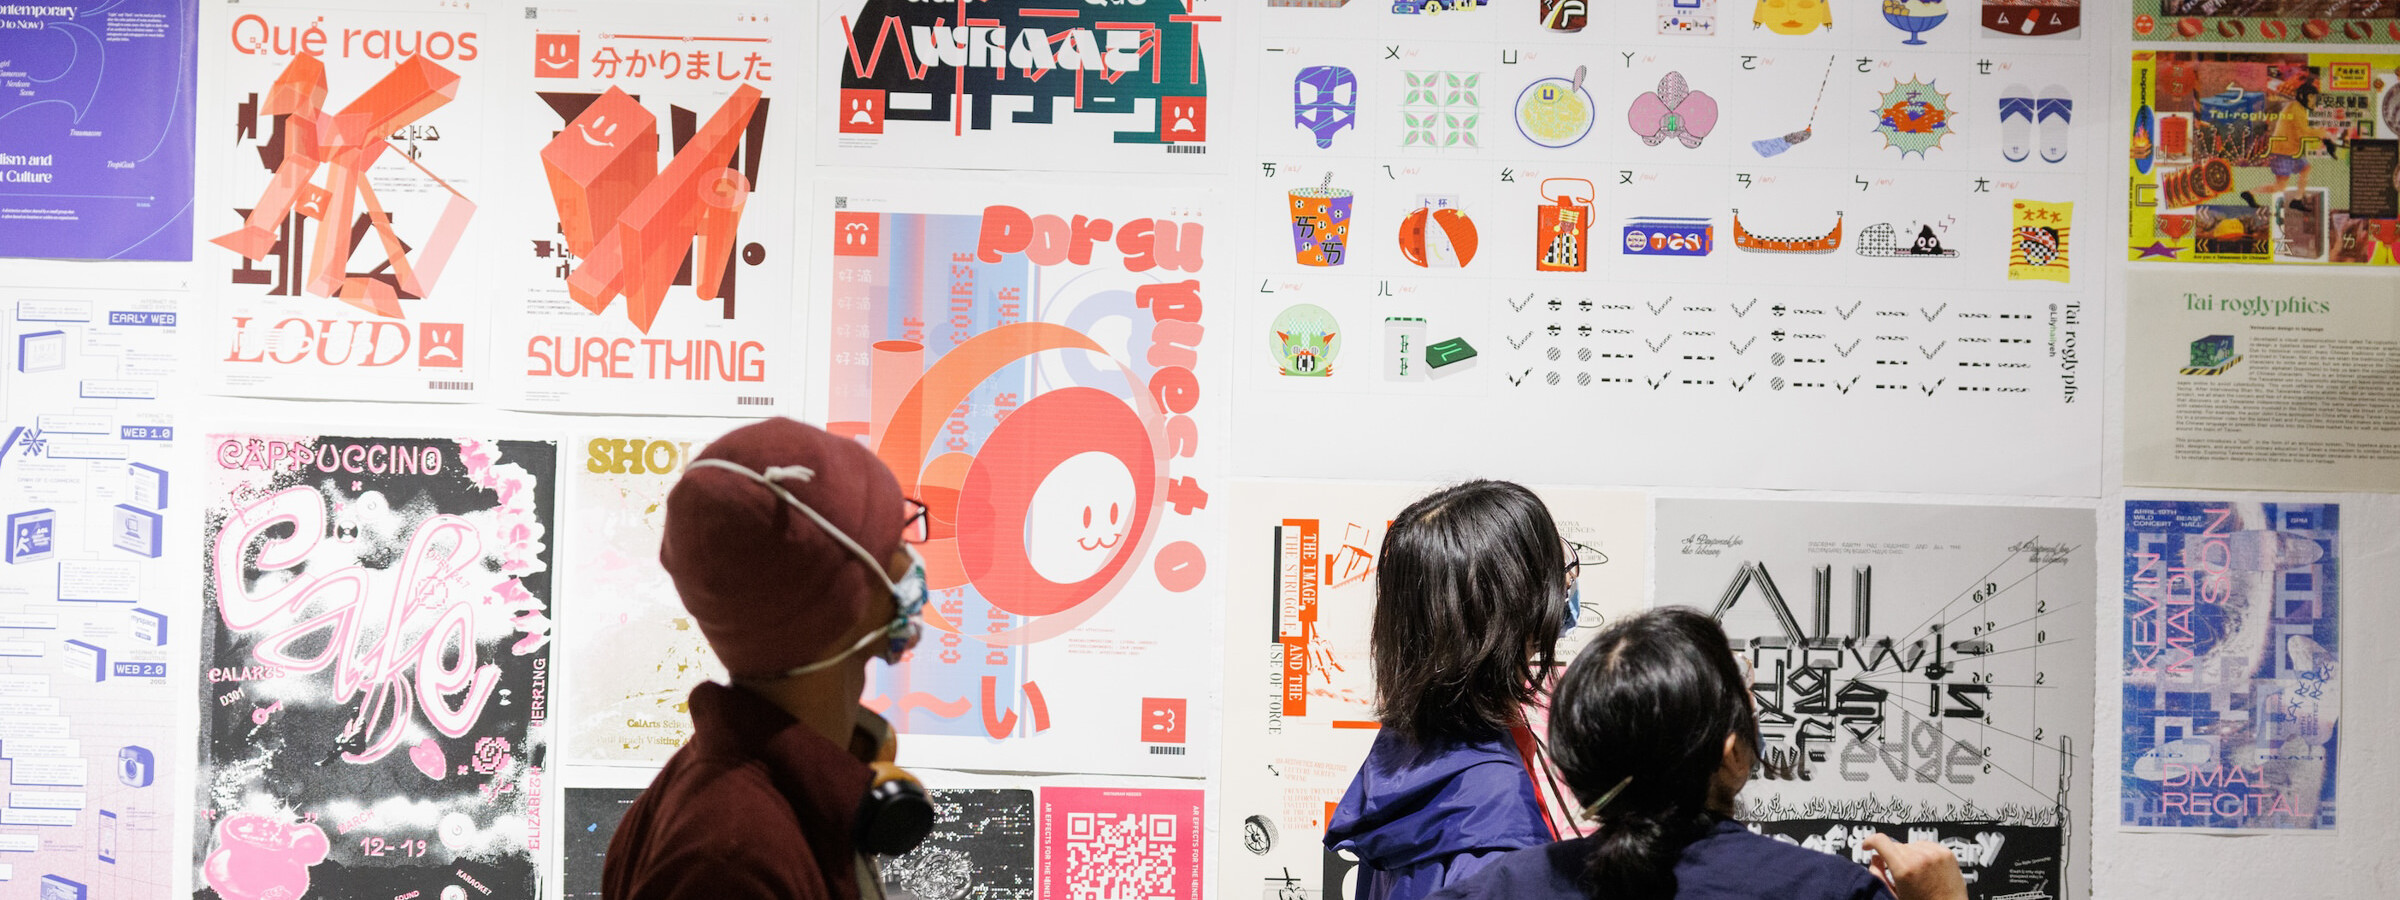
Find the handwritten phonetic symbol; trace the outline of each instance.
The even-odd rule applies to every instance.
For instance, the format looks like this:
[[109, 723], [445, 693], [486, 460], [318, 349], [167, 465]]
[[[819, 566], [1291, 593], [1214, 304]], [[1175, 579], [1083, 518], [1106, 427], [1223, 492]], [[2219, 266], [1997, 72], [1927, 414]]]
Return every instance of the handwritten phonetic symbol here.
[[1948, 303], [1944, 302], [1933, 311], [1927, 312], [1920, 308], [1920, 313], [1930, 322], [1939, 316], [1946, 308]]
[[1946, 347], [1947, 340], [1944, 340], [1929, 352], [1920, 346], [1919, 348], [1925, 359], [1930, 360]]

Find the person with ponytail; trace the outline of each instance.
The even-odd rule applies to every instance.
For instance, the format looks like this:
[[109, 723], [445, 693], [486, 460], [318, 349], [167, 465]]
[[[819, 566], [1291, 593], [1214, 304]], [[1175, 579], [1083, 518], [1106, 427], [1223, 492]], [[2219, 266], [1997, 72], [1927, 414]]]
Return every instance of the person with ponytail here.
[[1550, 753], [1586, 818], [1598, 824], [1592, 835], [1506, 855], [1475, 876], [1434, 895], [1439, 900], [1482, 898], [1592, 898], [1596, 900], [1965, 900], [1968, 894], [1952, 851], [1932, 841], [1902, 843], [1880, 834], [1870, 835], [1863, 846], [1877, 855], [1871, 867], [1750, 832], [1731, 818], [1735, 799], [1756, 762], [1758, 725], [1748, 686], [1722, 628], [1708, 615], [1689, 608], [1669, 606], [1615, 622], [1585, 647], [1558, 684], [1549, 715]]
[[1533, 493], [1514, 483], [1478, 480], [1439, 490], [1410, 504], [1393, 519], [1381, 545], [1370, 643], [1380, 730], [1365, 762], [1332, 815], [1324, 841], [1327, 849], [1357, 860], [1354, 896], [1360, 900], [1418, 900], [1483, 868], [1501, 853], [1556, 841], [1534, 774], [1542, 766], [1522, 709], [1541, 695], [1541, 675], [1555, 665], [1555, 643], [1575, 619], [1577, 550], [1563, 541], [1547, 508]]

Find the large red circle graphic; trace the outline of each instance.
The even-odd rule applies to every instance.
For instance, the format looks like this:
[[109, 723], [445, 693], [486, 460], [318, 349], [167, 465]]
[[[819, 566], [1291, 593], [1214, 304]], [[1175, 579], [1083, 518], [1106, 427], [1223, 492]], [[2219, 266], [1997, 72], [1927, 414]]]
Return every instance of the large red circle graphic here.
[[[1149, 524], [1156, 489], [1155, 452], [1148, 429], [1123, 399], [1092, 387], [1069, 387], [1043, 393], [1014, 410], [994, 430], [977, 453], [958, 498], [959, 559], [978, 590], [994, 607], [1019, 615], [1047, 617], [1091, 600], [1134, 556]], [[1064, 554], [1072, 567], [1089, 558], [1088, 577], [1064, 584], [1045, 571], [1042, 558]], [[1096, 459], [1103, 469], [1120, 464], [1124, 475], [1121, 490], [1105, 479], [1079, 478]], [[1037, 521], [1035, 515], [1055, 516], [1080, 509], [1082, 522]], [[1061, 505], [1060, 496], [1089, 502]]]
[[[937, 591], [970, 583], [993, 605], [1030, 618], [1018, 627], [971, 636], [990, 645], [1023, 645], [1055, 637], [1082, 624], [1107, 605], [1090, 601], [1124, 586], [1140, 568], [1129, 564], [1146, 555], [1165, 495], [1165, 462], [1156, 452], [1165, 445], [1162, 412], [1134, 372], [1088, 336], [1052, 322], [1025, 322], [998, 327], [959, 344], [926, 369], [888, 417], [888, 426], [874, 449], [900, 481], [904, 492], [921, 492], [937, 520], [933, 539], [921, 548], [928, 561], [929, 586]], [[1064, 584], [1040, 576], [1025, 546], [1028, 532], [1021, 513], [1033, 506], [1043, 479], [1063, 465], [1072, 473], [1091, 470], [1092, 456], [1105, 456], [1112, 474], [1117, 463], [1130, 470], [1138, 524], [1125, 532], [1110, 559], [1090, 575]], [[1066, 388], [1043, 393], [1009, 413], [968, 463], [966, 454], [947, 450], [951, 414], [985, 379], [1018, 362], [1047, 352], [1086, 352], [1115, 363], [1131, 401], [1095, 388]], [[952, 633], [971, 634], [930, 605], [922, 613], [928, 627]], [[1040, 435], [1034, 424], [1064, 414], [1069, 420], [1067, 438]], [[1011, 488], [1001, 483], [1004, 472], [1032, 479]], [[1082, 430], [1089, 427], [1094, 438], [1109, 434], [1107, 447], [1090, 442]], [[1000, 518], [1011, 505], [1018, 511], [1017, 519]], [[969, 542], [976, 543], [974, 564], [967, 560]], [[1026, 418], [1037, 405], [1050, 412]], [[1128, 424], [1139, 439], [1125, 435]]]

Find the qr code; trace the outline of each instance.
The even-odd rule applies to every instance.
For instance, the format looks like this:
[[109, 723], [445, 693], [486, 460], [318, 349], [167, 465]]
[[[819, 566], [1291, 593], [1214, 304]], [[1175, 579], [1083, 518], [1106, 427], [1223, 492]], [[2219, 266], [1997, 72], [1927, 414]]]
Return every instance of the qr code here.
[[1176, 852], [1179, 848], [1177, 817], [1170, 814], [1069, 813], [1066, 818], [1066, 848], [1067, 881], [1071, 900], [1146, 900], [1177, 896]]

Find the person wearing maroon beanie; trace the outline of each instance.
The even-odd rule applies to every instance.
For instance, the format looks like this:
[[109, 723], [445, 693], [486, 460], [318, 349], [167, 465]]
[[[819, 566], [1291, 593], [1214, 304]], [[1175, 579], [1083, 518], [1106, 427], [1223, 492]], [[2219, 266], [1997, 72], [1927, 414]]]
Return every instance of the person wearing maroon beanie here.
[[682, 601], [730, 675], [731, 685], [702, 682], [689, 696], [695, 736], [676, 752], [623, 818], [604, 859], [603, 895], [611, 900], [677, 900], [681, 898], [880, 898], [869, 852], [896, 853], [920, 840], [931, 823], [931, 806], [870, 763], [890, 757], [890, 727], [858, 704], [870, 658], [895, 662], [918, 638], [916, 618], [927, 597], [922, 561], [910, 544], [923, 539], [924, 508], [905, 498], [887, 467], [861, 444], [779, 417], [736, 429], [701, 451], [669, 494], [660, 558]]

